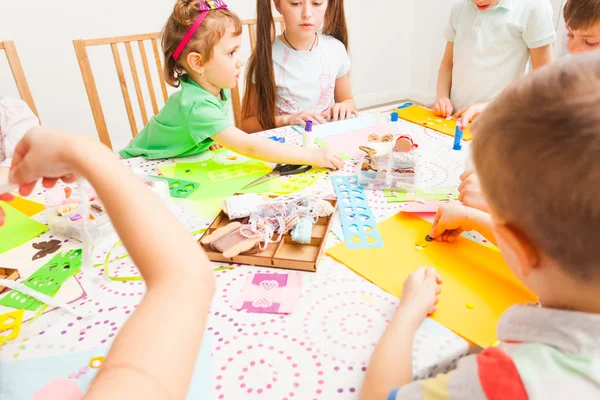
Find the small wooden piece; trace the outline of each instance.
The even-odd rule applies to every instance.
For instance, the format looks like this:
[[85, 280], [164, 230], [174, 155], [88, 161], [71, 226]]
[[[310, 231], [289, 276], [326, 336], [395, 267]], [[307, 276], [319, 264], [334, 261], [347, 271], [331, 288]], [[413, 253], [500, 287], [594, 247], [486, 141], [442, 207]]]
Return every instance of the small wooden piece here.
[[[5, 268], [0, 268], [0, 279], [5, 279], [15, 281], [20, 277], [19, 273], [17, 269]], [[6, 291], [11, 290], [1, 285], [0, 285], [0, 294], [4, 293]]]
[[[233, 222], [237, 222], [241, 220], [230, 220], [223, 210], [212, 223], [199, 241], [211, 261], [228, 263], [232, 263], [307, 271], [315, 272], [325, 249], [325, 241], [335, 214], [335, 208], [337, 208], [337, 200], [326, 199], [334, 208], [334, 212], [331, 216], [319, 219], [313, 227], [311, 237], [311, 243], [305, 245], [294, 242], [289, 234], [284, 235], [278, 243], [270, 243], [265, 249], [255, 254], [242, 254], [232, 257], [227, 257], [223, 254], [213, 249], [206, 240], [219, 229], [227, 226]], [[276, 234], [273, 239], [279, 239]]]

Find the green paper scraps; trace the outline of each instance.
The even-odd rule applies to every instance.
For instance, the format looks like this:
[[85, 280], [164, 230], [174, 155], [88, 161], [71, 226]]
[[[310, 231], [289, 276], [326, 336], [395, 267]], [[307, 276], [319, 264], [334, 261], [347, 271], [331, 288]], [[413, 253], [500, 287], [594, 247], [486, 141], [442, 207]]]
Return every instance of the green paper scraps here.
[[[24, 285], [40, 293], [53, 297], [58, 291], [63, 283], [69, 278], [79, 272], [80, 267], [82, 263], [82, 250], [79, 249], [70, 251], [64, 255], [60, 253], [56, 255], [48, 262], [23, 282]], [[14, 308], [36, 311], [43, 303], [35, 299], [16, 290], [13, 290], [0, 301], [2, 305]]]
[[169, 178], [161, 176], [149, 176], [153, 178], [165, 180], [169, 183], [170, 196], [177, 198], [186, 198], [200, 187], [200, 185], [194, 182], [187, 181]]
[[6, 215], [5, 219], [4, 226], [0, 227], [0, 253], [3, 253], [16, 247], [38, 236], [47, 230], [47, 226], [36, 221], [17, 210], [5, 202], [0, 202], [0, 207], [2, 207]]
[[257, 165], [253, 163], [243, 163], [245, 164], [227, 166], [215, 171], [211, 171], [207, 172], [207, 176], [211, 182], [221, 182], [234, 179], [245, 177], [257, 173], [257, 171], [261, 170], [263, 174], [268, 174], [272, 169], [267, 165], [263, 163], [259, 163], [262, 165]]
[[457, 200], [458, 198], [457, 187], [453, 186], [439, 186], [437, 187], [433, 187], [422, 189], [418, 189], [413, 193], [385, 190], [384, 193], [388, 203], [403, 202], [408, 202], [420, 200], [429, 201], [436, 201]]

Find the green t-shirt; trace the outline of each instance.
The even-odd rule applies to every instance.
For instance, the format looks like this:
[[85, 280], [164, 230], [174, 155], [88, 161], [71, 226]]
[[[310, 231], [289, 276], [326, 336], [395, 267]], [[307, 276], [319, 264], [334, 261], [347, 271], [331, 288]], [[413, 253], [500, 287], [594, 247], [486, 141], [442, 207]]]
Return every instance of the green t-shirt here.
[[216, 97], [199, 85], [187, 75], [182, 75], [181, 80], [181, 90], [171, 95], [163, 108], [157, 115], [153, 116], [149, 122], [127, 147], [118, 153], [124, 158], [128, 158], [141, 156], [147, 159], [159, 159], [197, 155], [208, 150], [215, 142], [210, 138], [233, 125], [228, 116], [230, 91], [223, 89], [221, 93], [222, 100]]

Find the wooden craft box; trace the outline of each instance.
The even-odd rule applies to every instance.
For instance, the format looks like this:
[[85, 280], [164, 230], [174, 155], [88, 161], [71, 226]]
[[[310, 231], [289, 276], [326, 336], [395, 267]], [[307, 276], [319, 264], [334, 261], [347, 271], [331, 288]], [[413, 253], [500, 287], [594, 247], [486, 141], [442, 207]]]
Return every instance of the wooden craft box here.
[[[255, 254], [250, 254], [246, 255], [242, 254], [232, 258], [225, 258], [222, 253], [215, 251], [208, 245], [201, 245], [211, 261], [277, 268], [315, 272], [325, 249], [325, 241], [335, 214], [337, 207], [337, 200], [325, 199], [334, 206], [334, 212], [331, 216], [324, 218], [320, 218], [313, 227], [311, 238], [311, 244], [302, 244], [294, 242], [289, 234], [284, 235], [281, 241], [269, 244], [266, 249]], [[205, 232], [202, 237], [210, 234], [219, 228], [227, 225], [236, 220], [230, 220], [222, 210], [220, 213]], [[277, 234], [274, 239], [278, 238]]]

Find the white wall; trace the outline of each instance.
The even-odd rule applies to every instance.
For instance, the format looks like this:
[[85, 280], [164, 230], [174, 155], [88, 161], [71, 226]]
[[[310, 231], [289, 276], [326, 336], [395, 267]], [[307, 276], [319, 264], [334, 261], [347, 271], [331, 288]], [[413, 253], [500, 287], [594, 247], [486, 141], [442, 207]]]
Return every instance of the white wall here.
[[[161, 29], [172, 8], [172, 1], [124, 0], [27, 0], [0, 0], [0, 40], [15, 40], [42, 122], [47, 125], [83, 133], [92, 137], [97, 137], [96, 130], [72, 43], [73, 39], [99, 38], [157, 31]], [[353, 62], [351, 73], [353, 89], [359, 108], [409, 97], [425, 103], [434, 100], [437, 71], [445, 43], [442, 33], [453, 0], [379, 0], [370, 2], [367, 7], [365, 0], [345, 0], [350, 33], [350, 51]], [[115, 147], [123, 145], [131, 138], [131, 134], [110, 49], [92, 48], [89, 52], [109, 130]], [[255, 0], [229, 0], [229, 5], [242, 19], [255, 18]], [[17, 96], [6, 61], [0, 56], [0, 91]], [[556, 10], [561, 9], [561, 0], [552, 0]], [[123, 49], [121, 53], [127, 70], [126, 55]], [[144, 125], [138, 114], [138, 128]], [[242, 53], [249, 56], [249, 47]], [[130, 91], [134, 86], [129, 78]]]

